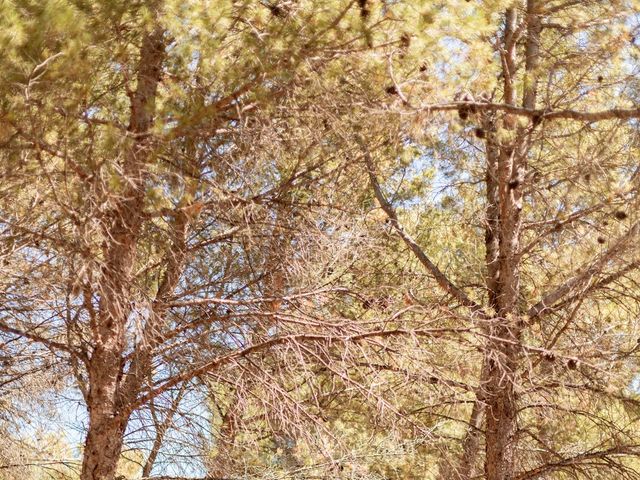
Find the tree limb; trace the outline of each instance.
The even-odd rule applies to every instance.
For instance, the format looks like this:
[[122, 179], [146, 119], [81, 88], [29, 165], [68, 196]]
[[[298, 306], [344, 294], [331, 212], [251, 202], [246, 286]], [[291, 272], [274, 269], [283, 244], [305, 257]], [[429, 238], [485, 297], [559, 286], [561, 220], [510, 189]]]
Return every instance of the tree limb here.
[[88, 359], [84, 352], [79, 351], [68, 345], [48, 339], [37, 334], [11, 327], [1, 322], [0, 323], [0, 331], [23, 337], [44, 345], [53, 350], [59, 350], [68, 353], [86, 363]]
[[[531, 320], [551, 310], [555, 304], [564, 298], [569, 294], [586, 285], [596, 275], [602, 271], [606, 264], [627, 248], [631, 240], [640, 233], [640, 222], [633, 225], [628, 232], [616, 241], [615, 244], [602, 254], [587, 268], [581, 272], [579, 271], [564, 283], [552, 291], [543, 296], [541, 300], [530, 308], [527, 312], [527, 314]], [[609, 276], [609, 282], [614, 281], [619, 277], [614, 274]], [[638, 262], [634, 262], [634, 268], [638, 266]]]
[[628, 109], [616, 108], [598, 111], [562, 110], [538, 109], [524, 108], [502, 103], [476, 102], [450, 102], [452, 103], [434, 104], [428, 104], [417, 107], [415, 110], [425, 112], [456, 111], [463, 107], [472, 108], [477, 111], [502, 111], [513, 115], [531, 118], [538, 121], [545, 120], [558, 120], [567, 119], [588, 122], [595, 122], [607, 120], [627, 120], [640, 118], [640, 108], [632, 108]]
[[375, 195], [383, 210], [387, 215], [394, 229], [420, 262], [429, 272], [433, 277], [441, 288], [463, 305], [469, 308], [475, 313], [480, 313], [484, 314], [481, 306], [472, 300], [460, 289], [451, 282], [447, 277], [429, 258], [424, 251], [408, 233], [407, 233], [400, 224], [396, 213], [390, 202], [385, 198], [375, 174], [373, 163], [369, 151], [364, 148], [364, 157], [370, 181]]

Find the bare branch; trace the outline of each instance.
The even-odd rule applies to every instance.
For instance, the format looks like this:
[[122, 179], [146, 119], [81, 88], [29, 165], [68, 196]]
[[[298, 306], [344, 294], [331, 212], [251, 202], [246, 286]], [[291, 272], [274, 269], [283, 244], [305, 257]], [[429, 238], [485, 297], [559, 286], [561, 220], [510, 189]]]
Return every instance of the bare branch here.
[[[614, 259], [629, 247], [630, 242], [640, 233], [640, 223], [636, 223], [631, 227], [627, 233], [617, 240], [613, 246], [603, 253], [589, 266], [582, 271], [579, 271], [569, 278], [566, 282], [547, 294], [542, 296], [541, 300], [530, 308], [527, 313], [530, 319], [534, 319], [544, 313], [548, 312], [553, 308], [555, 304], [569, 294], [576, 294], [578, 290], [590, 282], [610, 261]], [[610, 281], [615, 280], [616, 276], [612, 276]]]
[[406, 111], [402, 113], [428, 112], [457, 111], [462, 107], [472, 108], [478, 111], [502, 111], [514, 115], [534, 119], [538, 121], [543, 120], [573, 120], [587, 122], [596, 122], [608, 120], [630, 120], [640, 118], [640, 108], [632, 108], [628, 109], [620, 108], [589, 112], [590, 111], [568, 110], [532, 109], [519, 107], [512, 105], [501, 103], [477, 102], [450, 102], [452, 103], [434, 104], [428, 104], [417, 107], [415, 111]]
[[434, 278], [438, 284], [446, 293], [450, 295], [463, 305], [469, 308], [475, 313], [480, 313], [485, 316], [480, 305], [468, 298], [466, 294], [451, 282], [447, 277], [429, 258], [421, 247], [417, 243], [403, 228], [400, 224], [395, 210], [389, 201], [385, 197], [381, 189], [375, 174], [373, 163], [370, 154], [367, 149], [363, 147], [364, 151], [364, 157], [367, 168], [370, 181], [376, 197], [382, 208], [387, 215], [394, 229], [420, 262]]
[[0, 330], [17, 336], [27, 338], [38, 343], [42, 344], [51, 349], [63, 351], [70, 354], [85, 363], [88, 361], [88, 357], [84, 352], [76, 350], [76, 349], [68, 345], [48, 339], [37, 334], [27, 331], [11, 327], [0, 321]]

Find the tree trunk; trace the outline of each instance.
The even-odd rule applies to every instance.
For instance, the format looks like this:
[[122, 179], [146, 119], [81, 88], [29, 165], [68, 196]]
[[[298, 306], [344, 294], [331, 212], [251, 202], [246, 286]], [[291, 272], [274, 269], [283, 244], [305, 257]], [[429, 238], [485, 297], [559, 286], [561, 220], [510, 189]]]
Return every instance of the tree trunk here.
[[[520, 351], [520, 343], [523, 324], [518, 305], [520, 290], [520, 259], [521, 213], [524, 199], [523, 184], [526, 178], [529, 137], [532, 129], [519, 125], [507, 113], [502, 120], [504, 129], [514, 132], [514, 139], [501, 144], [492, 144], [492, 134], [488, 135], [487, 150], [487, 232], [486, 236], [489, 300], [493, 310], [496, 314], [489, 327], [492, 340], [488, 343], [484, 361], [487, 375], [482, 394], [486, 406], [485, 463], [485, 479], [490, 480], [509, 480], [515, 477], [515, 458], [517, 427], [517, 396], [515, 388]], [[526, 0], [525, 72], [526, 82], [523, 93], [522, 102], [524, 108], [534, 109], [536, 101], [536, 74], [539, 52], [540, 24], [536, 9], [536, 0]], [[519, 28], [516, 8], [511, 8], [506, 11], [503, 50], [504, 103], [511, 105], [516, 104], [514, 79], [517, 73], [517, 32]], [[498, 244], [496, 252], [496, 232]]]
[[90, 389], [88, 393], [87, 404], [89, 412], [89, 426], [84, 448], [81, 480], [112, 480], [115, 476], [118, 462], [122, 448], [124, 432], [128, 418], [119, 414], [116, 403], [118, 386], [118, 370], [119, 360], [115, 354], [113, 341], [106, 347], [99, 345], [92, 356], [89, 375], [90, 381]]
[[127, 420], [118, 418], [110, 418], [106, 415], [97, 413], [93, 410], [90, 414], [90, 420], [89, 431], [85, 441], [81, 476], [81, 480], [110, 480], [115, 478], [117, 467], [123, 444], [123, 437]]
[[[486, 361], [488, 365], [488, 381], [485, 388], [486, 420], [486, 443], [485, 476], [486, 480], [511, 480], [514, 476], [515, 444], [515, 435], [517, 431], [517, 407], [514, 386], [516, 362], [518, 352], [516, 346], [510, 344], [506, 349], [503, 342], [502, 345], [496, 345], [488, 351]], [[507, 338], [511, 335], [504, 332], [502, 338]]]
[[129, 131], [135, 134], [135, 138], [126, 151], [123, 171], [128, 186], [103, 222], [105, 242], [103, 249], [104, 261], [99, 286], [99, 314], [90, 327], [94, 348], [88, 362], [89, 391], [87, 397], [89, 424], [85, 444], [81, 474], [81, 480], [114, 480], [130, 413], [128, 405], [137, 395], [137, 389], [127, 388], [132, 382], [126, 382], [125, 365], [126, 334], [132, 299], [132, 270], [135, 264], [137, 245], [143, 220], [145, 165], [149, 148], [147, 134], [153, 123], [157, 87], [160, 80], [165, 47], [163, 38], [164, 32], [159, 26], [145, 35], [140, 50], [136, 90], [131, 96], [131, 110]]
[[223, 416], [218, 438], [216, 440], [216, 447], [217, 451], [211, 462], [209, 472], [210, 476], [217, 478], [223, 478], [228, 475], [233, 471], [234, 461], [232, 453], [234, 445], [236, 441], [238, 422], [241, 414], [241, 408], [239, 403], [240, 397], [240, 393], [236, 387], [232, 393], [228, 407]]

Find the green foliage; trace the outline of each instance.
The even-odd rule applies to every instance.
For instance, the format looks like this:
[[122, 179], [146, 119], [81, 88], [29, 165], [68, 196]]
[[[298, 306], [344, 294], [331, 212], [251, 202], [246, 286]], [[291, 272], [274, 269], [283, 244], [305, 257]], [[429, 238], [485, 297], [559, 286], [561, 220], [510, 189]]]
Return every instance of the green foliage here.
[[[194, 423], [176, 421], [169, 429], [202, 455], [204, 467], [238, 476], [439, 479], [461, 458], [473, 402], [482, 396], [482, 363], [500, 355], [492, 325], [515, 318], [522, 330], [512, 372], [518, 417], [516, 476], [548, 465], [550, 478], [605, 478], [622, 467], [629, 478], [638, 478], [637, 318], [639, 313], [637, 236], [627, 239], [638, 220], [637, 118], [587, 122], [545, 117], [550, 112], [591, 112], [638, 106], [637, 1], [539, 2], [532, 13], [515, 1], [181, 0], [149, 1], [15, 0], [0, 2], [0, 224], [2, 231], [0, 289], [3, 358], [18, 354], [21, 368], [10, 367], [0, 386], [0, 409], [18, 414], [21, 399], [8, 385], [51, 368], [86, 390], [89, 373], [84, 365], [103, 340], [96, 323], [107, 317], [101, 309], [113, 294], [104, 287], [109, 253], [130, 241], [133, 245], [123, 304], [119, 377], [144, 376], [138, 396], [158, 386], [169, 375], [203, 368], [191, 393], [208, 413]], [[508, 171], [499, 194], [503, 205], [520, 188], [516, 308], [502, 319], [489, 301], [489, 150], [509, 151], [511, 157], [523, 155], [523, 174]], [[144, 39], [158, 28], [165, 43], [157, 93], [143, 107], [132, 105], [144, 81], [140, 68]], [[45, 458], [73, 458], [74, 451], [60, 438], [10, 428], [2, 416], [0, 428]], [[155, 426], [128, 439], [119, 474], [135, 478], [159, 429]], [[589, 276], [540, 318], [528, 318], [529, 309], [556, 288], [588, 272]], [[483, 309], [481, 315], [452, 294], [399, 235], [401, 229], [452, 284]], [[513, 78], [506, 78], [506, 9], [518, 11]], [[493, 106], [459, 116], [450, 104], [462, 90]], [[543, 24], [536, 66], [527, 65], [527, 30], [538, 17]], [[55, 471], [21, 466], [18, 474], [39, 478], [78, 478], [75, 469], [64, 465]], [[158, 338], [148, 372], [133, 372], [131, 357]], [[398, 227], [381, 208], [371, 187], [371, 173], [397, 215]], [[151, 115], [153, 124], [143, 133], [132, 129], [134, 108]], [[535, 86], [537, 113], [513, 110]], [[580, 454], [620, 448], [589, 466]], [[552, 466], [575, 456], [581, 467], [565, 472]], [[273, 341], [326, 335], [325, 343]], [[473, 469], [482, 471], [484, 440], [480, 440]], [[507, 83], [517, 100], [510, 110], [503, 105]], [[136, 218], [129, 232], [117, 231], [121, 219]], [[19, 462], [3, 443], [0, 460]], [[369, 344], [354, 337], [383, 329]], [[272, 342], [274, 347], [245, 352], [246, 346]], [[42, 390], [59, 394], [60, 386], [44, 383]], [[122, 205], [139, 194], [139, 201], [129, 210]], [[192, 420], [186, 408], [175, 416]]]

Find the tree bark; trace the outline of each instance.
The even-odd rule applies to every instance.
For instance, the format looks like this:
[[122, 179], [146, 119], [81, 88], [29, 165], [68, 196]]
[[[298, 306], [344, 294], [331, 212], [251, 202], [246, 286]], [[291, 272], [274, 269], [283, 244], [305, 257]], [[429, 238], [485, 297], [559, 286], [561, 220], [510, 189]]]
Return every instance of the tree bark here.
[[[486, 406], [485, 461], [485, 479], [490, 480], [509, 480], [515, 477], [515, 460], [517, 425], [517, 393], [515, 388], [520, 352], [520, 343], [523, 325], [518, 303], [520, 292], [520, 258], [521, 214], [524, 198], [523, 184], [526, 178], [530, 134], [535, 125], [531, 127], [519, 126], [512, 115], [506, 113], [503, 118], [503, 128], [514, 132], [514, 138], [495, 147], [491, 145], [491, 134], [487, 143], [487, 232], [486, 236], [489, 300], [496, 315], [489, 325], [490, 338], [483, 363], [487, 373], [486, 382], [482, 389], [482, 400]], [[525, 85], [522, 98], [523, 108], [534, 109], [536, 101], [536, 71], [539, 53], [540, 23], [536, 13], [536, 0], [527, 0], [526, 6], [525, 71]], [[506, 10], [503, 52], [504, 102], [509, 105], [516, 105], [514, 80], [517, 73], [518, 16], [515, 7]], [[497, 173], [495, 167], [494, 148], [497, 149]], [[495, 252], [496, 228], [498, 245]]]
[[89, 424], [85, 444], [81, 474], [81, 480], [114, 480], [123, 443], [123, 438], [129, 418], [126, 402], [131, 393], [123, 389], [124, 361], [127, 323], [130, 312], [132, 269], [135, 263], [137, 242], [143, 219], [144, 187], [145, 164], [148, 150], [147, 134], [153, 122], [157, 87], [160, 80], [165, 48], [162, 29], [158, 27], [145, 35], [141, 47], [136, 90], [131, 97], [131, 112], [129, 129], [134, 138], [125, 156], [123, 170], [128, 185], [105, 222], [105, 234], [104, 261], [99, 290], [99, 313], [90, 328], [95, 347], [88, 361], [89, 390], [87, 401]]
[[115, 418], [108, 409], [95, 407], [91, 410], [89, 420], [90, 424], [84, 447], [81, 480], [109, 480], [115, 478], [118, 463], [122, 448], [125, 428], [128, 419]]
[[[517, 408], [514, 384], [517, 362], [518, 346], [503, 343], [498, 340], [488, 351], [486, 362], [488, 366], [488, 381], [485, 387], [486, 421], [486, 435], [485, 479], [490, 480], [511, 480], [514, 476], [515, 444], [515, 435], [517, 431]], [[502, 339], [511, 336], [510, 330], [503, 327], [496, 331], [495, 335]]]

